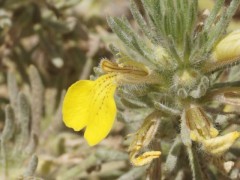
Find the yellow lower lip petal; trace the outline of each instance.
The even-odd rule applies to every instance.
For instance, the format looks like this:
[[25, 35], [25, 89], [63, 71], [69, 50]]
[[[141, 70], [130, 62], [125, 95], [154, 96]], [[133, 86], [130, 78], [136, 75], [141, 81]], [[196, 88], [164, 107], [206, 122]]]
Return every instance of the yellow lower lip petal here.
[[93, 99], [92, 102], [89, 107], [89, 119], [86, 130], [84, 136], [88, 143], [88, 144], [92, 146], [99, 143], [99, 142], [107, 136], [111, 129], [113, 125], [115, 119], [117, 108], [116, 110], [116, 105], [114, 99], [114, 93], [116, 89], [117, 85], [115, 81], [115, 75], [108, 74], [103, 76], [96, 80], [94, 87], [94, 90], [91, 98]]
[[89, 109], [88, 111], [90, 92], [94, 85], [94, 81], [82, 80], [73, 84], [68, 90], [65, 96], [63, 103], [62, 114], [63, 112], [63, 120], [66, 126], [72, 128], [76, 131], [80, 131], [82, 129], [87, 125], [88, 117]]

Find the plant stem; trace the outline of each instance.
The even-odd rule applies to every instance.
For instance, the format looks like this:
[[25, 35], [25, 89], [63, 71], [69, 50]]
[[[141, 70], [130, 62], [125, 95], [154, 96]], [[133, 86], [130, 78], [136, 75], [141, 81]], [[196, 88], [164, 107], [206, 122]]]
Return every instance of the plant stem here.
[[189, 161], [191, 168], [193, 179], [194, 180], [200, 180], [204, 179], [202, 177], [201, 168], [197, 157], [196, 154], [195, 148], [192, 146], [193, 147], [188, 147], [187, 145], [187, 151], [189, 159]]

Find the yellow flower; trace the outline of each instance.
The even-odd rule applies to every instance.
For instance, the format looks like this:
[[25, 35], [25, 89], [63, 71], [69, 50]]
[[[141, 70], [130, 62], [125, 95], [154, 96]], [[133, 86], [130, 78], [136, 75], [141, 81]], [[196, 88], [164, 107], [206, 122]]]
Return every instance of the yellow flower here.
[[235, 142], [240, 136], [240, 133], [236, 131], [232, 132], [231, 132], [225, 135], [216, 137], [211, 139], [204, 140], [202, 143], [203, 143], [203, 148], [208, 152], [215, 155], [219, 156], [221, 155], [232, 146]]
[[214, 128], [212, 123], [208, 116], [207, 116], [201, 108], [196, 105], [191, 104], [190, 108], [188, 108], [185, 110], [186, 122], [190, 130], [190, 138], [194, 141], [201, 141], [204, 139], [208, 139], [216, 137], [218, 134], [218, 130]]
[[115, 118], [116, 112], [116, 106], [113, 98], [115, 90], [117, 86], [116, 81], [116, 74], [111, 74], [107, 74], [101, 77], [94, 81], [86, 80], [81, 80], [73, 84], [68, 90], [63, 103], [63, 118], [65, 125], [72, 128], [76, 131], [79, 131], [85, 127], [86, 127], [84, 136], [90, 146], [94, 145], [98, 143], [107, 136], [113, 124]]
[[81, 80], [73, 84], [68, 90], [64, 99], [63, 106], [63, 120], [67, 127], [73, 128], [76, 132], [86, 127], [85, 131], [84, 136], [88, 143], [88, 144], [92, 146], [97, 144], [107, 136], [111, 129], [113, 125], [116, 114], [116, 105], [114, 99], [114, 94], [116, 89], [118, 85], [125, 83], [139, 83], [147, 81], [149, 75], [147, 69], [140, 65], [135, 63], [135, 66], [131, 65], [121, 64], [114, 63], [104, 59], [100, 64], [102, 69], [106, 74], [100, 77], [94, 81], [88, 80]]
[[212, 154], [216, 156], [222, 155], [225, 152], [231, 147], [240, 136], [240, 133], [236, 131], [232, 132], [229, 133], [222, 136], [218, 136], [218, 130], [214, 128], [212, 123], [210, 119], [203, 110], [199, 107], [195, 105], [191, 105], [189, 108], [185, 109], [185, 111], [186, 123], [190, 131], [190, 137], [192, 141], [194, 141], [198, 142], [202, 144], [202, 148], [207, 152]]
[[134, 137], [128, 149], [131, 163], [135, 166], [141, 166], [145, 165], [149, 163], [154, 159], [159, 158], [159, 157], [161, 154], [161, 152], [159, 151], [150, 151], [142, 153], [142, 150], [150, 144], [150, 143], [154, 138], [157, 132], [160, 121], [161, 113], [155, 111], [148, 116], [147, 116], [143, 123], [139, 129], [134, 135]]

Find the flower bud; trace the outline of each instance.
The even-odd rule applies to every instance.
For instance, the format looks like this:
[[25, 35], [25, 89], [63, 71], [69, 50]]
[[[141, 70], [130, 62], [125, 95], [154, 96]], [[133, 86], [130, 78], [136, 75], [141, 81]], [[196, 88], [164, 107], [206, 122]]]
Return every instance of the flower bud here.
[[193, 141], [202, 141], [205, 139], [209, 139], [217, 136], [218, 134], [218, 130], [214, 128], [209, 118], [201, 108], [195, 105], [191, 105], [190, 108], [189, 108], [185, 110], [186, 116], [186, 123], [190, 130], [190, 136]]
[[218, 43], [215, 48], [213, 53], [213, 57], [215, 62], [233, 62], [238, 59], [239, 61], [240, 55], [240, 29], [229, 34]]

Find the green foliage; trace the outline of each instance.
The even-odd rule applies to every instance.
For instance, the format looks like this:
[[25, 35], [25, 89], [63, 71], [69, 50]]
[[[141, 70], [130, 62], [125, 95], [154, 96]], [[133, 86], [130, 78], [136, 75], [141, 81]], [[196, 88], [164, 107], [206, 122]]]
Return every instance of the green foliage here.
[[[189, 119], [185, 114], [189, 104], [197, 104], [204, 112], [204, 118], [209, 118], [211, 123], [224, 134], [235, 130], [239, 131], [239, 109], [240, 99], [239, 92], [240, 82], [239, 59], [221, 66], [209, 64], [216, 44], [225, 36], [228, 26], [239, 4], [239, 0], [232, 0], [229, 6], [224, 6], [224, 0], [217, 0], [213, 9], [207, 16], [198, 11], [198, 0], [130, 0], [131, 17], [125, 8], [115, 7], [117, 2], [127, 2], [122, 0], [70, 0], [66, 1], [58, 0], [49, 1], [41, 0], [2, 0], [0, 4], [0, 59], [0, 111], [4, 111], [5, 117], [0, 113], [0, 179], [20, 178], [53, 179], [63, 180], [68, 179], [139, 179], [143, 178], [156, 179], [225, 179], [229, 177], [233, 179], [238, 179], [239, 171], [237, 167], [239, 154], [239, 141], [226, 153], [221, 156], [216, 156], [204, 151], [202, 144], [192, 140], [190, 136]], [[100, 145], [92, 148], [86, 146], [83, 142], [81, 133], [75, 134], [63, 127], [62, 122], [61, 103], [65, 93], [64, 89], [77, 79], [87, 79], [92, 72], [92, 67], [97, 65], [102, 57], [111, 57], [109, 50], [113, 53], [115, 59], [122, 62], [135, 61], [140, 62], [151, 72], [158, 83], [154, 84], [124, 85], [118, 88], [116, 98], [118, 109], [118, 122], [110, 137]], [[161, 157], [155, 160], [148, 166], [135, 168], [130, 165], [126, 147], [131, 143], [123, 138], [128, 134], [137, 131], [143, 121], [152, 111], [159, 111], [161, 115], [158, 130], [155, 136], [143, 151], [154, 150], [162, 152]], [[107, 21], [113, 32], [108, 29], [104, 18], [107, 13], [103, 14], [103, 9], [111, 3], [114, 5], [107, 8], [117, 12], [112, 17], [108, 17]], [[229, 97], [233, 99], [232, 104], [217, 101], [223, 97]], [[103, 75], [103, 71], [98, 66], [93, 70], [97, 76]], [[115, 17], [125, 13], [127, 17]], [[108, 50], [104, 45], [112, 43]], [[229, 172], [223, 167], [229, 165]], [[121, 40], [120, 44], [116, 36]], [[3, 95], [4, 89], [7, 93]]]
[[[7, 105], [5, 109], [6, 118], [5, 119], [5, 124], [3, 132], [1, 136], [1, 178], [10, 179], [20, 178], [21, 176], [26, 178], [32, 176], [33, 178], [37, 165], [37, 157], [38, 156], [34, 155], [38, 142], [38, 136], [35, 134], [30, 135], [31, 131], [30, 124], [34, 124], [30, 117], [32, 112], [30, 107], [36, 107], [37, 105], [30, 105], [27, 95], [22, 92], [17, 92], [17, 87], [16, 80], [12, 73], [8, 73], [8, 88], [10, 89], [14, 87], [10, 92], [11, 105]], [[33, 76], [40, 76], [34, 67], [30, 67], [35, 69], [36, 74], [29, 73]], [[27, 161], [28, 165], [26, 163]]]
[[[183, 174], [182, 170], [183, 164], [183, 154], [188, 156], [193, 179], [202, 179], [209, 177], [209, 173], [204, 170], [205, 165], [206, 166], [204, 160], [205, 155], [200, 154], [203, 153], [197, 149], [202, 146], [200, 142], [194, 142], [191, 128], [189, 124], [196, 123], [196, 129], [201, 129], [206, 119], [216, 117], [210, 112], [205, 115], [205, 110], [213, 108], [220, 109], [221, 103], [212, 102], [211, 100], [215, 93], [214, 89], [223, 92], [223, 87], [227, 88], [231, 87], [236, 83], [236, 91], [239, 92], [239, 77], [236, 82], [222, 83], [218, 83], [223, 75], [224, 69], [239, 63], [239, 52], [235, 59], [234, 63], [228, 62], [224, 65], [209, 63], [214, 59], [212, 55], [217, 44], [226, 34], [226, 29], [238, 7], [240, 3], [240, 0], [233, 0], [227, 8], [223, 8], [224, 1], [216, 1], [215, 6], [208, 16], [203, 18], [198, 13], [198, 0], [175, 0], [171, 1], [167, 0], [142, 0], [140, 4], [132, 0], [130, 4], [133, 17], [138, 26], [137, 30], [131, 26], [130, 22], [125, 17], [108, 17], [107, 21], [113, 31], [123, 43], [123, 48], [118, 49], [111, 45], [110, 47], [115, 55], [118, 63], [122, 62], [135, 61], [145, 65], [149, 70], [150, 74], [156, 74], [155, 79], [156, 84], [152, 84], [147, 82], [143, 85], [123, 85], [117, 94], [121, 97], [117, 101], [119, 105], [119, 117], [128, 124], [130, 118], [123, 115], [129, 109], [136, 113], [131, 115], [132, 122], [139, 125], [139, 121], [134, 121], [134, 116], [138, 117], [145, 114], [147, 109], [162, 112], [160, 120], [160, 127], [165, 126], [159, 134], [164, 134], [168, 131], [174, 132], [172, 134], [180, 134], [181, 138], [177, 138], [170, 150], [164, 151], [163, 160], [166, 156], [166, 169], [170, 172], [181, 175]], [[170, 137], [155, 137], [160, 140], [161, 144], [166, 143], [168, 148]], [[167, 128], [164, 119], [174, 122], [175, 128]], [[155, 167], [150, 165], [150, 170], [149, 177], [154, 179], [154, 173], [150, 171]], [[214, 171], [211, 176], [219, 176], [218, 172]], [[218, 167], [219, 171], [226, 174], [225, 170]], [[185, 144], [184, 153], [179, 149]], [[173, 177], [169, 174], [165, 174], [161, 177]], [[193, 104], [200, 110], [191, 109]], [[232, 78], [225, 74], [227, 80]], [[212, 155], [213, 159], [220, 158]], [[200, 115], [195, 115], [199, 112], [203, 113]], [[238, 117], [238, 112], [233, 115]], [[220, 110], [224, 115], [224, 109]], [[192, 119], [190, 113], [194, 114]], [[209, 124], [203, 128], [208, 128]], [[239, 101], [235, 104], [239, 105]], [[220, 163], [224, 164], [224, 160]]]

